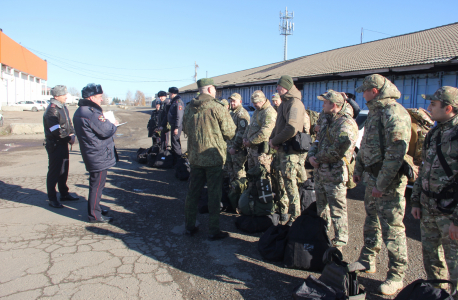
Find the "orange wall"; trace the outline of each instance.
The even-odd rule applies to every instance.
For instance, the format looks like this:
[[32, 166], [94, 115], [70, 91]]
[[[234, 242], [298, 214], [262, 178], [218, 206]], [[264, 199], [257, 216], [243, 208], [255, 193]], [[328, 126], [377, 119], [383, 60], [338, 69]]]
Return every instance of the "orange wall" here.
[[47, 62], [41, 59], [37, 56], [22, 46], [17, 43], [7, 36], [2, 32], [0, 32], [0, 63], [4, 64], [17, 70], [42, 79], [47, 80]]

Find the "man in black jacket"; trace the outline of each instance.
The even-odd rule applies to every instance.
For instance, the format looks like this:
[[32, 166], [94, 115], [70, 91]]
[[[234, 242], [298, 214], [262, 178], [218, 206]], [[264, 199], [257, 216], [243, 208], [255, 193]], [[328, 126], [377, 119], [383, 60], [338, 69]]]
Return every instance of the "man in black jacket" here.
[[160, 135], [161, 143], [161, 150], [166, 150], [168, 143], [169, 139], [169, 135], [167, 127], [167, 115], [170, 104], [170, 99], [167, 98], [167, 93], [164, 91], [160, 91], [159, 90], [158, 95], [159, 100], [157, 99], [156, 98], [156, 103], [160, 103], [160, 107], [158, 113], [158, 122], [159, 126], [157, 130], [158, 131], [160, 131], [161, 137]]
[[100, 202], [107, 175], [107, 170], [116, 164], [116, 152], [113, 137], [117, 129], [118, 122], [112, 123], [104, 117], [102, 108], [100, 107], [103, 91], [101, 85], [96, 85], [92, 83], [82, 89], [82, 99], [78, 102], [79, 107], [75, 113], [73, 118], [76, 134], [80, 143], [80, 150], [87, 170], [90, 174], [89, 180], [88, 213], [89, 222], [94, 223], [107, 223], [112, 221], [113, 217], [102, 217], [108, 212], [100, 208]]
[[184, 110], [184, 104], [181, 98], [178, 94], [179, 90], [175, 87], [170, 87], [169, 90], [171, 100], [170, 105], [167, 116], [167, 120], [170, 125], [171, 129], [171, 139], [172, 153], [174, 157], [174, 163], [176, 163], [177, 159], [181, 157], [182, 154], [180, 137], [182, 130], [182, 125]]
[[43, 116], [43, 122], [46, 141], [45, 145], [48, 155], [49, 163], [47, 177], [47, 191], [50, 206], [56, 208], [63, 208], [63, 205], [58, 201], [56, 193], [56, 183], [58, 186], [61, 201], [76, 200], [80, 198], [73, 197], [68, 193], [69, 189], [67, 185], [67, 181], [69, 168], [69, 153], [68, 144], [74, 145], [75, 140], [74, 129], [65, 104], [67, 97], [67, 87], [62, 85], [58, 85], [51, 89], [51, 93], [53, 97]]

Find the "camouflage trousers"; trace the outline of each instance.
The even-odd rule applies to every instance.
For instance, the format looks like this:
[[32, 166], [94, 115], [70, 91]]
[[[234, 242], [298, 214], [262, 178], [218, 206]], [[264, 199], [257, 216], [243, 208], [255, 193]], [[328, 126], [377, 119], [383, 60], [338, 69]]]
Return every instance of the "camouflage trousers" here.
[[319, 216], [326, 220], [328, 229], [328, 231], [331, 225], [331, 219], [335, 232], [335, 240], [347, 244], [348, 240], [348, 230], [347, 207], [347, 197], [346, 199], [347, 191], [346, 182], [336, 183], [327, 181], [323, 181], [316, 181], [315, 186], [317, 210]]
[[246, 171], [244, 167], [245, 161], [246, 163], [247, 157], [246, 153], [244, 150], [240, 150], [239, 152], [233, 155], [230, 154], [228, 150], [227, 155], [228, 156], [227, 163], [227, 170], [229, 174], [231, 182], [237, 179], [240, 179], [246, 177]]
[[437, 279], [450, 279], [456, 287], [458, 280], [458, 240], [452, 240], [449, 235], [449, 227], [451, 223], [450, 219], [450, 215], [440, 214], [431, 214], [423, 207], [421, 210], [421, 221], [420, 225], [421, 231], [421, 238], [423, 250], [423, 257], [424, 265], [428, 280]]
[[281, 193], [281, 198], [277, 205], [281, 214], [289, 213], [291, 215], [290, 220], [293, 221], [301, 214], [300, 207], [300, 201], [298, 185], [299, 184], [306, 180], [306, 176], [304, 164], [305, 162], [305, 154], [290, 153], [286, 153], [283, 151], [277, 151], [276, 160], [277, 167], [276, 168], [280, 174], [278, 174], [278, 182]]
[[195, 227], [198, 209], [198, 204], [203, 188], [207, 182], [208, 198], [209, 220], [209, 235], [217, 234], [220, 230], [219, 223], [220, 205], [222, 194], [222, 166], [206, 167], [191, 165], [191, 171], [188, 191], [185, 203], [185, 217], [186, 229], [191, 230]]
[[366, 186], [364, 204], [365, 202], [366, 217], [364, 227], [364, 245], [361, 251], [360, 260], [375, 263], [376, 257], [381, 249], [382, 238], [388, 250], [389, 264], [388, 279], [392, 278], [396, 280], [400, 280], [404, 278], [405, 272], [407, 265], [407, 252], [405, 228], [403, 221], [406, 203], [404, 196], [407, 182], [406, 176], [402, 176], [402, 180], [396, 179], [391, 183], [381, 197], [377, 198], [372, 197], [372, 190], [375, 185], [375, 178], [366, 173]]
[[271, 171], [272, 155], [267, 154], [265, 153], [259, 154], [257, 149], [256, 147], [254, 148], [248, 148], [248, 157], [247, 155], [248, 163], [248, 168], [250, 169], [257, 165], [263, 165], [266, 169], [269, 175]]

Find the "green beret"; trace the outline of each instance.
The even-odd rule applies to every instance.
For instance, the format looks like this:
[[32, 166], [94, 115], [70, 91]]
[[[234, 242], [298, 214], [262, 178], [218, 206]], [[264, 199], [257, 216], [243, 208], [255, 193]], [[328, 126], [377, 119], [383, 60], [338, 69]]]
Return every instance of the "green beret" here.
[[214, 85], [214, 82], [212, 78], [202, 78], [197, 81], [197, 84], [198, 88], [199, 88], [210, 85]]

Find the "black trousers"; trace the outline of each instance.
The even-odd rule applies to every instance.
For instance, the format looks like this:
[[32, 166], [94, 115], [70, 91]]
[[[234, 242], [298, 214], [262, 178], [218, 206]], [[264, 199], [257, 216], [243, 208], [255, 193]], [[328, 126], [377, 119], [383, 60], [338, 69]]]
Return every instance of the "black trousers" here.
[[69, 190], [67, 183], [69, 167], [69, 154], [68, 143], [64, 144], [49, 142], [46, 143], [46, 148], [48, 155], [48, 162], [47, 185], [47, 189], [48, 199], [51, 201], [57, 201], [56, 184], [58, 185], [58, 189], [61, 197], [67, 195]]
[[89, 183], [88, 209], [88, 216], [89, 220], [100, 220], [102, 216], [101, 211], [100, 202], [102, 194], [106, 181], [107, 173], [107, 169], [99, 172], [90, 172]]
[[173, 134], [173, 131], [171, 131], [171, 144], [172, 152], [175, 157], [181, 157], [182, 153], [180, 137], [181, 136], [182, 128], [180, 128], [182, 127], [178, 128], [178, 134], [176, 135]]
[[162, 130], [161, 133], [160, 140], [161, 138], [160, 144], [161, 142], [161, 150], [166, 150], [169, 143], [170, 135], [170, 131], [166, 132], [163, 132], [166, 130]]

